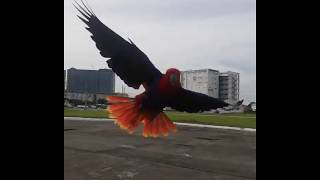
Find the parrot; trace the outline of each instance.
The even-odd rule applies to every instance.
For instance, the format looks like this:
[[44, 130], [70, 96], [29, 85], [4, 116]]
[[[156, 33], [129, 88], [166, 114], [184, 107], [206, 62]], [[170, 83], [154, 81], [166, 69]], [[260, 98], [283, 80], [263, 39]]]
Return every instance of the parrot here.
[[176, 68], [170, 68], [163, 73], [155, 67], [144, 52], [143, 53], [129, 37], [127, 41], [101, 22], [88, 5], [82, 2], [81, 6], [77, 1], [74, 6], [82, 16], [76, 16], [87, 25], [86, 29], [91, 33], [91, 37], [100, 53], [102, 57], [107, 58], [106, 62], [109, 68], [128, 86], [135, 89], [139, 89], [141, 85], [146, 90], [133, 98], [128, 97], [114, 96], [106, 96], [108, 103], [107, 110], [111, 118], [113, 118], [115, 123], [130, 134], [141, 124], [143, 124], [142, 136], [146, 137], [151, 137], [168, 136], [168, 134], [177, 131], [177, 127], [164, 112], [164, 108], [169, 107], [178, 111], [190, 113], [197, 113], [230, 106], [238, 106], [242, 104], [243, 100], [239, 101], [235, 104], [230, 104], [222, 100], [200, 93], [185, 89], [181, 85], [180, 78], [182, 73]]

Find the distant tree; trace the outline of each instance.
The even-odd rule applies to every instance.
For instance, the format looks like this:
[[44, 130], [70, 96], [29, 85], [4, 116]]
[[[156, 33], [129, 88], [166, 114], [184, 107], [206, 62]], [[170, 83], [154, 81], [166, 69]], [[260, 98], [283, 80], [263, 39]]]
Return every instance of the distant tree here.
[[97, 104], [107, 104], [107, 100], [103, 99], [98, 99], [97, 102]]
[[86, 102], [79, 100], [75, 99], [71, 99], [70, 98], [69, 103], [75, 106], [80, 105], [84, 105], [85, 103]]
[[250, 113], [254, 113], [253, 108], [252, 110], [252, 105], [256, 102], [250, 102], [249, 105], [245, 106], [244, 112]]

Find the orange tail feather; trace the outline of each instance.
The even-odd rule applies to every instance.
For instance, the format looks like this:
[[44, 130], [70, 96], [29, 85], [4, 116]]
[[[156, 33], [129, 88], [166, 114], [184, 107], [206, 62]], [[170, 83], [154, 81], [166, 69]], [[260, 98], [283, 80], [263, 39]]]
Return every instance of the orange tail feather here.
[[168, 136], [169, 129], [167, 127], [165, 122], [164, 121], [163, 117], [162, 116], [158, 117], [162, 120], [159, 120], [159, 129], [163, 136]]
[[110, 114], [110, 117], [114, 118], [115, 123], [119, 125], [121, 129], [127, 130], [130, 134], [134, 132], [134, 129], [139, 126], [140, 122], [144, 122], [143, 137], [152, 137], [167, 136], [169, 132], [176, 132], [176, 127], [166, 114], [162, 112], [157, 115], [152, 121], [150, 118], [151, 116], [147, 113], [140, 110], [140, 102], [135, 99], [113, 96], [108, 96], [107, 99], [109, 103], [107, 110]]
[[165, 113], [162, 114], [165, 124], [166, 123], [168, 130], [172, 132], [176, 132], [176, 125], [174, 124], [173, 123]]
[[121, 129], [123, 129], [127, 130], [130, 134], [134, 132], [134, 130], [138, 125], [139, 127], [140, 121], [139, 117], [140, 113], [139, 104], [136, 103], [133, 99], [121, 97], [112, 96], [108, 96], [107, 98], [108, 102], [111, 102], [110, 106], [109, 104], [107, 110], [110, 114], [111, 115], [109, 116], [114, 118], [115, 123], [119, 125]]
[[143, 136], [146, 137], [150, 137], [151, 135], [150, 129], [151, 131], [150, 125], [150, 121], [148, 119], [144, 119], [143, 121], [144, 125]]
[[152, 120], [147, 119], [147, 118], [143, 120], [144, 125], [144, 129], [143, 134], [144, 137], [159, 137], [160, 135], [167, 136], [169, 132], [176, 132], [176, 127], [168, 117], [162, 112], [157, 116], [157, 117]]
[[151, 136], [154, 137], [158, 137], [159, 136], [159, 132], [157, 124], [157, 119], [154, 119], [151, 123], [152, 127], [151, 128]]

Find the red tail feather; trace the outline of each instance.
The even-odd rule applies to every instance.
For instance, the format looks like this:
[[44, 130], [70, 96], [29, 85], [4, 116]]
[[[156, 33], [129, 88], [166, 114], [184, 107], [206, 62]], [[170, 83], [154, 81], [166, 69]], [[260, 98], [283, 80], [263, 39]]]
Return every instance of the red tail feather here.
[[167, 136], [169, 131], [169, 129], [168, 129], [164, 120], [162, 116], [160, 116], [161, 121], [160, 119], [159, 122], [159, 129], [161, 133], [165, 136]]
[[176, 125], [174, 124], [173, 123], [167, 116], [165, 113], [160, 114], [164, 117], [161, 118], [163, 118], [165, 123], [166, 123], [167, 126], [165, 127], [167, 127], [169, 131], [176, 132]]
[[110, 104], [112, 105], [108, 105], [107, 111], [109, 112], [111, 117], [115, 118], [115, 123], [119, 125], [120, 127], [121, 128], [126, 130], [130, 133], [133, 133], [134, 128], [136, 128], [139, 124], [140, 123], [139, 119], [140, 109], [139, 111], [139, 106], [133, 99], [122, 97], [112, 96], [108, 96], [107, 99]]
[[144, 126], [143, 135], [145, 137], [149, 137], [151, 134], [150, 129], [151, 131], [150, 125], [150, 121], [148, 119], [144, 119], [143, 124], [144, 122]]
[[155, 118], [151, 120], [148, 112], [141, 111], [140, 106], [141, 101], [129, 98], [113, 96], [108, 96], [107, 99], [110, 104], [107, 109], [111, 117], [115, 118], [115, 123], [119, 125], [123, 129], [127, 130], [129, 133], [133, 133], [135, 128], [139, 126], [140, 122], [144, 122], [143, 137], [159, 137], [160, 135], [167, 136], [169, 132], [176, 132], [176, 126], [172, 122], [165, 114], [166, 113], [160, 112]]
[[144, 121], [144, 129], [143, 136], [148, 137], [157, 137], [161, 135], [166, 136], [167, 136], [169, 132], [176, 132], [176, 127], [172, 122], [165, 114], [166, 113], [161, 112], [156, 118], [151, 121], [152, 120], [146, 119]]

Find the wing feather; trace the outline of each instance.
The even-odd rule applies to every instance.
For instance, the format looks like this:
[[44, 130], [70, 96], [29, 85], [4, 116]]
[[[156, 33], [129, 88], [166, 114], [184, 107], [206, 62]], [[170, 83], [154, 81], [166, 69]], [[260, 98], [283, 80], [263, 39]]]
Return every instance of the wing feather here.
[[171, 107], [176, 110], [181, 111], [192, 113], [207, 111], [211, 110], [212, 109], [216, 109], [224, 107], [231, 105], [219, 99], [211, 97], [207, 95], [200, 93], [195, 92], [188, 90], [182, 88], [180, 92], [174, 97], [172, 98], [170, 104], [169, 102], [169, 107]]
[[107, 63], [110, 68], [129, 86], [138, 89], [143, 82], [147, 85], [151, 84], [154, 80], [158, 79], [162, 74], [151, 62], [147, 56], [129, 39], [130, 43], [121, 37], [101, 22], [96, 16], [88, 5], [85, 5], [82, 0], [82, 7], [79, 3], [73, 4], [83, 17], [79, 16], [80, 20], [84, 22], [88, 27], [85, 28], [92, 34], [91, 37], [95, 43], [102, 57], [108, 58]]

